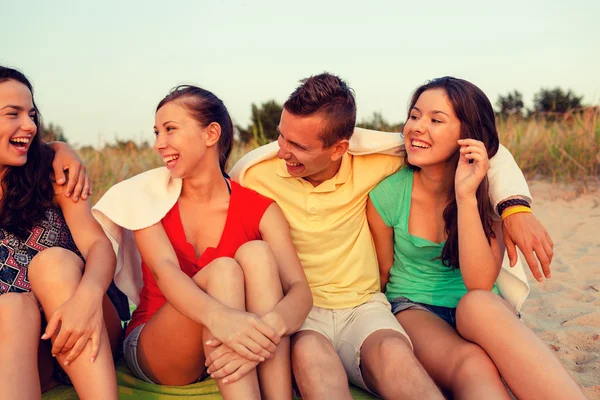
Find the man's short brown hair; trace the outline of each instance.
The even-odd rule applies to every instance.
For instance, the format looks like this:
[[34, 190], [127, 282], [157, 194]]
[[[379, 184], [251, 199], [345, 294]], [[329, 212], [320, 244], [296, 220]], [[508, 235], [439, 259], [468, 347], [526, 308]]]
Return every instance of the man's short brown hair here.
[[306, 116], [317, 114], [321, 114], [324, 119], [323, 129], [319, 136], [323, 143], [324, 148], [330, 147], [340, 140], [345, 139], [350, 139], [353, 133], [356, 121], [356, 106], [353, 91], [343, 79], [329, 73], [324, 73], [301, 80], [301, 84], [290, 96], [284, 104], [284, 108], [289, 112], [295, 115]]

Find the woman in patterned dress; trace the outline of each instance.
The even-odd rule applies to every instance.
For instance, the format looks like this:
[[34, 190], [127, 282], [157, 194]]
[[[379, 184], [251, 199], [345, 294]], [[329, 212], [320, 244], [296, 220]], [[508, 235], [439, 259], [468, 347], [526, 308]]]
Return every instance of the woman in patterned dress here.
[[52, 376], [61, 365], [82, 399], [117, 399], [117, 387], [111, 345], [116, 349], [121, 335], [121, 324], [115, 308], [105, 293], [112, 281], [116, 260], [111, 244], [92, 215], [88, 201], [74, 202], [64, 195], [64, 189], [53, 181], [52, 164], [54, 153], [49, 146], [41, 142], [38, 134], [41, 128], [39, 112], [34, 102], [31, 84], [23, 74], [11, 68], [0, 67], [0, 334], [0, 392], [3, 399], [40, 399], [42, 392], [53, 384]]

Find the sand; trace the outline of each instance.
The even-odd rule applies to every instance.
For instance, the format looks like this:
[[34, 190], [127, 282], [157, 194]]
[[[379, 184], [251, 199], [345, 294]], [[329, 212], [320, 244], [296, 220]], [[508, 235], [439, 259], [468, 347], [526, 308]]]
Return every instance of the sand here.
[[534, 200], [533, 210], [548, 231], [555, 244], [554, 250], [555, 254], [551, 266], [552, 278], [538, 284], [527, 269], [530, 284], [532, 288], [531, 293], [522, 310], [523, 321], [553, 349], [555, 353], [581, 386], [590, 399], [600, 399], [600, 191], [597, 187], [590, 187], [585, 191], [541, 181], [532, 181], [530, 186]]

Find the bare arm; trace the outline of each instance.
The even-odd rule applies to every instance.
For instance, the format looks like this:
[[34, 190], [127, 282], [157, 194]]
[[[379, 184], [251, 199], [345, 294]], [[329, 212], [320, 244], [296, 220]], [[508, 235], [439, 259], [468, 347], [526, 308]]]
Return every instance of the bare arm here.
[[90, 339], [92, 344], [92, 363], [98, 353], [103, 322], [103, 312], [102, 303], [104, 295], [113, 278], [116, 263], [116, 259], [111, 244], [98, 223], [92, 216], [89, 202], [85, 201], [74, 203], [62, 194], [61, 187], [55, 185], [55, 200], [61, 209], [77, 247], [85, 259], [85, 266], [82, 277], [73, 296], [59, 307], [50, 318], [42, 339], [51, 338], [57, 330], [59, 331], [52, 348], [52, 353], [57, 354], [70, 351], [64, 363], [69, 364], [80, 354]]
[[491, 290], [497, 278], [500, 271], [502, 260], [500, 256], [500, 248], [495, 237], [491, 239], [491, 247], [488, 243], [480, 218], [478, 211], [476, 198], [474, 196], [470, 201], [463, 199], [457, 201], [458, 209], [459, 262], [460, 266], [460, 270], [467, 289], [472, 290], [478, 289]]
[[489, 168], [489, 161], [485, 147], [482, 142], [472, 139], [458, 140], [460, 147], [460, 156], [455, 177], [455, 191], [458, 210], [457, 217], [459, 244], [459, 259], [460, 269], [465, 285], [468, 290], [482, 289], [491, 290], [498, 276], [501, 266], [501, 258], [495, 253], [499, 253], [498, 246], [494, 241], [492, 247], [488, 242], [479, 215], [476, 194], [477, 189]]
[[289, 225], [277, 203], [272, 203], [265, 212], [260, 222], [259, 229], [264, 241], [268, 244], [274, 254], [278, 267], [284, 295], [283, 299], [274, 307], [275, 314], [280, 317], [281, 323], [277, 330], [280, 335], [289, 335], [297, 331], [302, 325], [312, 307], [312, 295], [304, 272], [291, 238]]
[[387, 226], [372, 203], [370, 199], [368, 199], [367, 206], [367, 217], [370, 229], [374, 242], [379, 266], [381, 290], [384, 291], [389, 279], [389, 273], [394, 261], [394, 249], [393, 228]]

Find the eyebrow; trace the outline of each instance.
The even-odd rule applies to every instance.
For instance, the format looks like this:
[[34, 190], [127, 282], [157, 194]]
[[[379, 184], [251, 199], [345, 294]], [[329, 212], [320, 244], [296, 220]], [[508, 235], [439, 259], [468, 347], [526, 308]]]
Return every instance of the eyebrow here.
[[[177, 125], [177, 122], [169, 120], [170, 121], [165, 121], [162, 125], [163, 127], [167, 125], [169, 123], [176, 123]], [[157, 129], [156, 126], [152, 127], [156, 130]]]
[[280, 130], [278, 126], [277, 125], [276, 129], [279, 134], [292, 145], [299, 148], [303, 150], [308, 150], [308, 147], [305, 146], [292, 141], [287, 139], [285, 139], [285, 137]]
[[[448, 114], [442, 111], [438, 110], [435, 110], [431, 113], [436, 114], [443, 114], [449, 117], [451, 117]], [[418, 111], [421, 112], [422, 112], [418, 107], [414, 106], [413, 105], [413, 109]]]
[[[7, 108], [11, 108], [16, 110], [18, 111], [22, 111], [26, 109], [22, 107], [17, 105], [7, 105], [3, 107], [0, 110], [3, 110]], [[35, 108], [32, 107], [29, 111], [30, 112], [34, 112], [36, 111]]]

